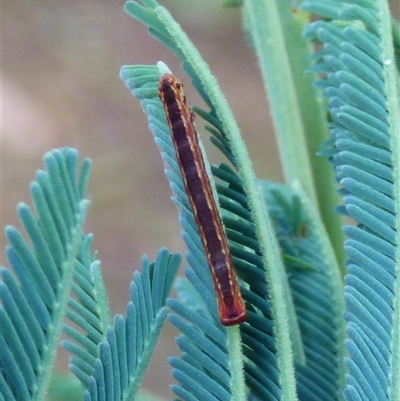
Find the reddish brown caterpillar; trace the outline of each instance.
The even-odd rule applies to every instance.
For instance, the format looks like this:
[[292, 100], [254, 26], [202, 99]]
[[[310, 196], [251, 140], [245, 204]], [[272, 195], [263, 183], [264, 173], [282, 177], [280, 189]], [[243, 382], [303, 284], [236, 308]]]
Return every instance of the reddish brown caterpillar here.
[[187, 194], [189, 198], [212, 275], [214, 286], [218, 301], [219, 317], [222, 324], [228, 326], [239, 324], [246, 320], [246, 311], [235, 272], [227, 240], [220, 216], [213, 195], [194, 123], [194, 115], [186, 102], [182, 84], [173, 74], [164, 74], [159, 80], [159, 96], [163, 104], [172, 136], [172, 138]]

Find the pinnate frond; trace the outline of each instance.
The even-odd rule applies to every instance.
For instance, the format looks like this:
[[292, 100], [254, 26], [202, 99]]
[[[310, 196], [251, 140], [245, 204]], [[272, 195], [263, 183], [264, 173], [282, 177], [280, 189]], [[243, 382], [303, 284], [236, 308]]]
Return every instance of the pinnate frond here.
[[322, 15], [327, 20], [314, 22], [307, 27], [306, 36], [323, 44], [323, 48], [314, 55], [316, 62], [314, 69], [322, 73], [323, 77], [317, 84], [323, 91], [332, 118], [331, 129], [332, 138], [324, 151], [330, 158], [341, 186], [344, 204], [339, 210], [351, 217], [357, 222], [357, 226], [347, 225], [344, 230], [349, 239], [344, 244], [349, 258], [347, 262], [348, 274], [345, 281], [345, 291], [349, 339], [347, 346], [350, 354], [347, 363], [349, 369], [348, 384], [345, 394], [346, 399], [389, 400], [391, 386], [395, 388], [399, 373], [399, 320], [396, 316], [395, 299], [399, 297], [398, 274], [398, 214], [399, 209], [398, 198], [399, 178], [393, 166], [398, 165], [399, 119], [399, 100], [397, 90], [396, 76], [389, 15], [382, 2], [320, 2], [310, 2], [303, 4], [306, 10]]
[[[151, 262], [145, 256], [142, 261], [142, 272], [135, 271], [130, 288], [130, 300], [126, 308], [126, 316], [116, 315], [113, 322], [105, 331], [105, 339], [97, 343], [88, 332], [86, 339], [82, 334], [78, 337], [76, 329], [70, 328], [68, 333], [77, 344], [73, 346], [70, 340], [64, 341], [64, 347], [72, 351], [74, 355], [72, 361], [72, 370], [86, 387], [85, 400], [132, 400], [136, 395], [142, 380], [168, 312], [165, 303], [180, 265], [181, 259], [179, 254], [171, 254], [165, 249], [161, 249], [155, 261]], [[87, 332], [88, 321], [80, 328]], [[90, 270], [99, 269], [95, 261]], [[92, 351], [93, 347], [97, 347], [97, 352]], [[85, 371], [85, 365], [89, 370]], [[82, 309], [87, 305], [83, 304]]]
[[[342, 343], [344, 335], [344, 326], [341, 318], [343, 311], [341, 299], [341, 283], [334, 257], [330, 257], [323, 248], [320, 238], [326, 234], [315, 227], [315, 216], [311, 217], [304, 207], [305, 202], [288, 185], [260, 182], [271, 219], [275, 224], [275, 228], [285, 263], [290, 295], [286, 301], [289, 305], [293, 303], [294, 314], [290, 323], [295, 357], [298, 396], [303, 400], [336, 399], [340, 393], [343, 383]], [[241, 181], [236, 171], [228, 166], [223, 164], [212, 168], [213, 173], [217, 180], [217, 187], [219, 198], [224, 215], [224, 221], [232, 253], [235, 258], [235, 266], [251, 291], [243, 290], [248, 310], [262, 311], [270, 326], [272, 325], [268, 300], [268, 288], [265, 282], [259, 246]], [[279, 388], [278, 383], [265, 380], [265, 376], [259, 373], [265, 371], [271, 374], [271, 368], [266, 369], [267, 361], [271, 360], [271, 351], [263, 359], [259, 357], [266, 342], [270, 347], [274, 344], [273, 331], [269, 330], [269, 340], [265, 338], [257, 345], [258, 335], [245, 335], [249, 327], [241, 325], [243, 342], [252, 352], [245, 367], [250, 388], [254, 385], [254, 392], [262, 398], [273, 399], [273, 389]], [[208, 112], [196, 107], [193, 109], [207, 122], [206, 129], [212, 134], [211, 140], [235, 166], [235, 162], [226, 136], [212, 109]], [[266, 381], [262, 386], [250, 375], [256, 373]], [[249, 325], [257, 327], [258, 322], [252, 322], [250, 313]], [[252, 364], [258, 368], [251, 370]], [[252, 298], [246, 299], [248, 293]]]
[[63, 340], [60, 344], [72, 354], [70, 358], [70, 369], [81, 382], [86, 389], [88, 387], [90, 377], [94, 372], [95, 364], [98, 357], [98, 344], [106, 339], [107, 331], [111, 323], [108, 299], [101, 275], [100, 262], [90, 255], [91, 236], [88, 236], [81, 253], [78, 258], [76, 270], [74, 276], [74, 280], [71, 291], [72, 295], [68, 303], [67, 316], [74, 325], [68, 324], [64, 324], [64, 333], [75, 341]]
[[[170, 320], [184, 333], [177, 341], [182, 353], [182, 359], [172, 358], [173, 374], [180, 384], [173, 386], [173, 390], [183, 399], [211, 399], [217, 394], [223, 399], [229, 396], [229, 375], [225, 328], [219, 324], [211, 278], [194, 219], [184, 189], [169, 132], [155, 89], [157, 82], [153, 76], [142, 67], [124, 67], [121, 74], [127, 85], [141, 100], [156, 142], [160, 147], [176, 202], [179, 209], [184, 238], [188, 248], [187, 259], [191, 267], [185, 270], [188, 282], [181, 279], [177, 288], [179, 301], [171, 300], [167, 303], [180, 317], [171, 314]], [[281, 197], [267, 196], [269, 205], [272, 209], [271, 218], [277, 221], [277, 228], [288, 263], [289, 279], [293, 276], [293, 286], [288, 286], [288, 302], [298, 313], [298, 318], [293, 317], [293, 338], [297, 338], [299, 360], [297, 364], [298, 381], [303, 385], [305, 395], [318, 389], [333, 400], [338, 388], [334, 385], [325, 390], [327, 380], [339, 381], [341, 351], [337, 347], [341, 323], [337, 321], [342, 311], [332, 294], [331, 282], [327, 277], [331, 273], [327, 267], [330, 261], [322, 258], [316, 234], [309, 234], [312, 230], [306, 228], [306, 235], [302, 231], [302, 225], [308, 224], [308, 217], [293, 223], [302, 207], [297, 197], [292, 193], [286, 196], [286, 202], [296, 205], [290, 211], [280, 207]], [[248, 313], [248, 321], [241, 326], [245, 364], [246, 382], [251, 392], [264, 399], [278, 399], [281, 395], [271, 308], [259, 244], [241, 180], [233, 168], [223, 164], [218, 167], [212, 166], [211, 170], [217, 182], [216, 188], [226, 230], [236, 270], [243, 282], [242, 291]], [[212, 113], [195, 109], [209, 124], [208, 129], [214, 136], [216, 144], [230, 160], [234, 160], [222, 128]], [[316, 359], [316, 353], [325, 347], [327, 342], [332, 345], [324, 360]], [[330, 307], [324, 312], [318, 305], [324, 293]], [[281, 222], [286, 218], [284, 226], [288, 231], [288, 218], [291, 232], [280, 236]], [[313, 336], [309, 337], [309, 325], [319, 321]], [[323, 324], [321, 314], [330, 321], [331, 325]], [[308, 299], [310, 287], [314, 288], [314, 297]], [[295, 285], [308, 279], [309, 286]], [[310, 387], [309, 380], [320, 379]], [[150, 79], [154, 79], [154, 90], [150, 84]], [[144, 79], [149, 78], [142, 90]], [[302, 344], [301, 331], [305, 337]], [[304, 306], [304, 298], [309, 300]]]
[[[157, 68], [148, 66], [134, 67], [122, 67], [121, 76], [132, 93], [141, 100], [142, 106], [148, 118], [149, 126], [154, 136], [154, 140], [159, 147], [165, 164], [165, 172], [169, 180], [173, 193], [173, 199], [179, 210], [184, 239], [188, 248], [187, 259], [191, 267], [184, 271], [192, 284], [186, 285], [182, 294], [186, 294], [185, 304], [170, 300], [169, 306], [185, 317], [189, 314], [195, 321], [196, 329], [176, 316], [171, 316], [172, 323], [185, 333], [184, 342], [188, 342], [187, 333], [194, 333], [198, 345], [191, 347], [201, 353], [212, 345], [214, 339], [209, 339], [204, 333], [207, 329], [220, 332], [225, 350], [220, 352], [224, 353], [225, 366], [227, 363], [226, 334], [218, 319], [217, 306], [211, 276], [191, 207], [185, 191], [183, 182], [172, 143], [169, 129], [161, 103], [158, 97], [157, 87], [160, 74]], [[173, 389], [177, 394], [185, 399], [184, 394], [188, 393], [187, 399], [196, 399], [197, 395], [201, 399], [208, 399], [207, 390], [206, 382], [210, 379], [201, 370], [198, 364], [192, 367], [187, 364], [183, 364], [176, 359], [171, 359], [171, 363], [174, 367], [173, 374], [182, 384], [178, 386], [174, 385]], [[193, 382], [192, 375], [198, 378], [197, 382]], [[225, 382], [224, 392], [229, 396]], [[220, 364], [224, 362], [220, 359], [214, 363]], [[200, 297], [194, 295], [195, 290]]]
[[11, 268], [2, 267], [1, 272], [2, 279], [0, 294], [1, 299], [0, 316], [1, 333], [0, 338], [0, 389], [3, 400], [43, 400], [47, 390], [62, 326], [77, 259], [82, 243], [82, 230], [88, 202], [83, 199], [89, 172], [90, 162], [86, 159], [79, 171], [78, 166], [78, 153], [74, 150], [65, 148], [45, 154], [44, 161], [47, 171], [38, 171], [36, 181], [31, 184], [31, 193], [35, 210], [35, 215], [26, 204], [21, 203], [18, 207], [18, 214], [29, 238], [28, 242], [20, 232], [13, 227], [6, 227], [5, 231], [10, 245], [5, 249]]

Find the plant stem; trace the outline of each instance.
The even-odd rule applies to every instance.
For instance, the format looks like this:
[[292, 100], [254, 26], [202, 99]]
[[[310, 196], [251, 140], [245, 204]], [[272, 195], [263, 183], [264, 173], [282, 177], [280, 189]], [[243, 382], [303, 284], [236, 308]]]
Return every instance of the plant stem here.
[[230, 386], [232, 398], [230, 399], [233, 401], [244, 401], [247, 399], [246, 394], [246, 388], [244, 376], [243, 361], [242, 357], [241, 344], [241, 339], [239, 325], [235, 325], [227, 328], [227, 335], [229, 355], [229, 366], [231, 377], [231, 386]]

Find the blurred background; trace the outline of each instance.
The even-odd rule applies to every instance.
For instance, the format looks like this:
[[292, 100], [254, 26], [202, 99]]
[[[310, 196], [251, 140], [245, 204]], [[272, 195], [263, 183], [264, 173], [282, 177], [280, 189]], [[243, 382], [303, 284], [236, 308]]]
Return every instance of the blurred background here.
[[[124, 1], [86, 0], [53, 1], [45, 0], [30, 0], [21, 2], [6, 1], [2, 3], [2, 59], [1, 226], [12, 224], [20, 227], [14, 210], [19, 201], [30, 203], [29, 186], [37, 169], [42, 167], [42, 155], [51, 149], [66, 146], [75, 147], [82, 157], [92, 158], [93, 168], [88, 193], [92, 202], [85, 230], [94, 234], [94, 249], [98, 249], [113, 314], [124, 313], [133, 271], [140, 268], [140, 258], [146, 253], [152, 260], [160, 247], [165, 246], [172, 251], [184, 252], [176, 210], [170, 199], [171, 192], [163, 170], [163, 165], [138, 100], [134, 99], [118, 76], [121, 66], [127, 64], [153, 64], [162, 59], [185, 84], [189, 104], [201, 104], [199, 97], [190, 87], [188, 78], [181, 72], [179, 60], [147, 34], [147, 29], [123, 12]], [[239, 123], [258, 177], [281, 181], [282, 177], [266, 99], [255, 56], [247, 44], [241, 26], [240, 9], [220, 7], [220, 2], [208, 0], [165, 0], [160, 3], [167, 7], [198, 48], [216, 76]], [[173, 337], [178, 333], [167, 323], [145, 379], [143, 387], [167, 398], [173, 397], [168, 386], [172, 381], [166, 357], [176, 353]], [[224, 161], [208, 141], [208, 136], [197, 122], [212, 163]], [[60, 350], [57, 368], [67, 372], [68, 356], [66, 352]], [[1, 249], [6, 245], [1, 236]], [[2, 254], [2, 264], [8, 265]]]

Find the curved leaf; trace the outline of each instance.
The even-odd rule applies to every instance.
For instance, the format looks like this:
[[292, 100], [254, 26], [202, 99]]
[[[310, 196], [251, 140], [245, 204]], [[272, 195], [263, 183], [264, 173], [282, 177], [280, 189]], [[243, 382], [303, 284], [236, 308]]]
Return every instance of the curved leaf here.
[[[185, 335], [177, 342], [183, 353], [184, 364], [173, 358], [174, 375], [182, 384], [173, 386], [173, 390], [184, 399], [207, 399], [219, 394], [223, 400], [227, 383], [226, 349], [227, 343], [225, 330], [218, 321], [215, 299], [210, 274], [194, 220], [183, 187], [166, 123], [157, 106], [158, 99], [145, 99], [150, 92], [148, 83], [145, 92], [139, 91], [143, 82], [140, 78], [144, 68], [124, 67], [121, 74], [127, 85], [139, 97], [146, 112], [156, 141], [161, 148], [166, 167], [166, 171], [175, 195], [174, 199], [180, 209], [180, 220], [184, 231], [183, 235], [189, 251], [187, 258], [192, 268], [185, 271], [190, 283], [181, 280], [177, 289], [181, 303], [170, 299], [169, 306], [185, 320], [172, 315], [170, 319]], [[233, 258], [236, 270], [246, 285], [241, 288], [248, 312], [248, 322], [240, 326], [244, 346], [246, 381], [252, 392], [263, 399], [280, 399], [281, 393], [271, 310], [259, 244], [242, 183], [236, 172], [226, 165], [212, 168], [212, 172], [218, 183], [216, 187]], [[304, 388], [303, 393], [319, 390], [325, 395], [329, 394], [330, 399], [335, 399], [343, 371], [341, 364], [342, 351], [339, 344], [343, 337], [343, 324], [339, 322], [343, 308], [337, 294], [333, 295], [332, 284], [341, 288], [340, 275], [333, 282], [329, 281], [333, 274], [328, 267], [326, 273], [323, 267], [332, 263], [332, 258], [321, 260], [321, 251], [315, 233], [314, 237], [307, 238], [306, 245], [283, 242], [282, 246], [288, 257], [288, 264], [298, 272], [298, 283], [307, 278], [315, 290], [315, 298], [308, 302], [309, 311], [304, 306], [304, 293], [308, 297], [309, 286], [292, 287], [299, 318], [293, 314], [291, 321], [292, 339], [298, 358], [298, 379]], [[289, 216], [293, 219], [298, 218], [292, 237], [309, 236], [301, 231], [305, 221], [298, 216], [302, 207], [297, 199], [297, 208], [281, 209], [282, 195], [275, 201], [268, 198], [272, 218]], [[235, 162], [222, 128], [213, 114], [196, 109], [213, 126], [208, 128], [218, 146], [229, 159]], [[318, 306], [321, 290], [329, 300], [327, 312]], [[330, 347], [324, 358], [318, 360], [317, 353], [324, 349], [327, 342]], [[309, 326], [318, 321], [312, 338], [306, 337], [311, 332]], [[212, 365], [213, 384], [209, 383], [207, 374]], [[299, 322], [305, 336], [303, 345], [299, 332]], [[296, 202], [296, 197], [292, 194], [287, 203]], [[317, 272], [310, 277], [309, 264]], [[324, 325], [323, 318], [332, 321], [332, 325]], [[216, 340], [223, 352], [214, 349]], [[288, 286], [288, 306], [292, 303]], [[329, 379], [333, 382], [325, 389], [326, 383]], [[282, 277], [281, 286], [288, 278]], [[198, 381], [193, 381], [195, 370]], [[315, 385], [311, 380], [320, 379]], [[321, 341], [314, 341], [320, 335]], [[215, 355], [216, 361], [209, 361]], [[218, 332], [210, 322], [218, 328]], [[144, 74], [151, 78], [150, 73]]]
[[[158, 94], [156, 90], [160, 73], [153, 67], [148, 67], [147, 71], [141, 67], [122, 67], [121, 76], [134, 95], [139, 98], [148, 117], [149, 126], [153, 133], [156, 143], [160, 148], [161, 154], [166, 166], [165, 172], [169, 180], [174, 194], [173, 199], [180, 211], [180, 221], [184, 230], [183, 237], [189, 249], [187, 259], [192, 268], [186, 271], [187, 276], [192, 278], [198, 292], [206, 302], [206, 308], [201, 308], [201, 314], [211, 320], [212, 324], [216, 324], [224, 334], [226, 330], [221, 326], [218, 316], [216, 300], [211, 277], [207, 261], [189, 201], [185, 192], [180, 170], [176, 160], [175, 151], [173, 147], [169, 130]], [[192, 382], [185, 376], [185, 372], [181, 372], [177, 375], [186, 383]], [[210, 321], [203, 319], [202, 325], [211, 325]], [[142, 91], [144, 81], [141, 77], [149, 78]], [[174, 392], [180, 393], [175, 385]], [[150, 92], [151, 82], [154, 88]], [[204, 326], [200, 326], [199, 330], [204, 330]], [[225, 335], [225, 348], [227, 339]], [[195, 387], [191, 388], [195, 393]]]
[[199, 82], [202, 88], [201, 93], [205, 95], [206, 100], [215, 108], [217, 117], [221, 122], [230, 144], [247, 197], [257, 235], [260, 241], [260, 246], [263, 263], [266, 267], [265, 274], [268, 278], [270, 289], [270, 296], [273, 300], [272, 304], [277, 340], [280, 344], [277, 348], [282, 353], [278, 359], [281, 374], [285, 376], [281, 381], [286, 397], [295, 397], [294, 374], [290, 349], [290, 340], [286, 329], [287, 321], [287, 312], [284, 303], [278, 307], [279, 301], [284, 297], [282, 288], [279, 282], [280, 278], [283, 274], [283, 269], [276, 240], [269, 219], [265, 204], [263, 203], [257, 188], [256, 178], [252, 169], [251, 162], [237, 125], [225, 98], [219, 88], [218, 83], [200, 54], [180, 27], [164, 7], [159, 6], [154, 2], [142, 2], [149, 7], [138, 6], [138, 2], [127, 1], [125, 8], [132, 17], [140, 19], [139, 14], [135, 11], [137, 7], [141, 7], [151, 13], [162, 25], [162, 29], [156, 24], [150, 26], [150, 32], [165, 45], [173, 50], [184, 62], [184, 67], [189, 73], [193, 80]]

